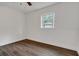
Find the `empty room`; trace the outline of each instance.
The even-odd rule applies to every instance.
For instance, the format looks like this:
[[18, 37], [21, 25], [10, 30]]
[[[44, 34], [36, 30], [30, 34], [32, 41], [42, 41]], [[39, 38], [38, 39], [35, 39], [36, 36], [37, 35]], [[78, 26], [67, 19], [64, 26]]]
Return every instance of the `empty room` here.
[[79, 23], [79, 2], [0, 2], [0, 56], [78, 56], [79, 54]]

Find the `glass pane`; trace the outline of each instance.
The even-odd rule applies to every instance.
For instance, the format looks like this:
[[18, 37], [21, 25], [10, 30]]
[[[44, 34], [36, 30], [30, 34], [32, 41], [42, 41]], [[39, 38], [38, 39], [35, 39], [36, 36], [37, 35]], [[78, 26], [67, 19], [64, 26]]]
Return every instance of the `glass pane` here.
[[53, 26], [53, 19], [54, 21], [53, 17], [54, 19], [54, 14], [53, 13], [49, 13], [49, 14], [42, 16], [42, 24], [43, 28], [52, 28]]

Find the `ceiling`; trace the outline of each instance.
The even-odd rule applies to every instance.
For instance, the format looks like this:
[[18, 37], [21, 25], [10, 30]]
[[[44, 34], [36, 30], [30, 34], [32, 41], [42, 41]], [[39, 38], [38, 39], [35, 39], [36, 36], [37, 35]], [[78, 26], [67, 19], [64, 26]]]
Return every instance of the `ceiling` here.
[[32, 4], [32, 6], [27, 6], [29, 5], [25, 2], [0, 2], [0, 6], [4, 6], [17, 9], [25, 13], [36, 10], [42, 8], [43, 8], [50, 5], [55, 4], [55, 2], [31, 2]]

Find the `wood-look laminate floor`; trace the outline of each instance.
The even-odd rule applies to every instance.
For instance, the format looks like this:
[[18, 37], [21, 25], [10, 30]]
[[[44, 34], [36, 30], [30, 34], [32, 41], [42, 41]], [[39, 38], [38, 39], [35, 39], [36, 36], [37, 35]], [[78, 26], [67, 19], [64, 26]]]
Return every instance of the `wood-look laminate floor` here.
[[[3, 46], [0, 47], [0, 56], [64, 56], [64, 54], [55, 50], [57, 48], [54, 49], [50, 47], [47, 45], [45, 45], [38, 43], [33, 42], [29, 40], [24, 40], [22, 41], [21, 41], [14, 43]], [[70, 51], [69, 53], [73, 54], [73, 52], [71, 53]]]

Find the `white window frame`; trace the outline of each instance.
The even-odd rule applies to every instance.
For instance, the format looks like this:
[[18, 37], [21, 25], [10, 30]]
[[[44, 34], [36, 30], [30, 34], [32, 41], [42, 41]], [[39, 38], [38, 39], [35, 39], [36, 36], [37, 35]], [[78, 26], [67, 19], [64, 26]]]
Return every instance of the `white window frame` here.
[[53, 18], [52, 21], [53, 19], [52, 26], [43, 26], [44, 22], [42, 21], [44, 20], [43, 17], [49, 15], [50, 13], [45, 14], [41, 16], [41, 28], [54, 28], [55, 22], [55, 13], [53, 12], [51, 12]]

